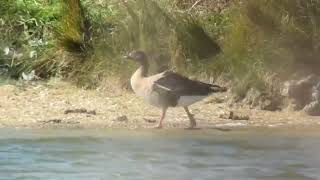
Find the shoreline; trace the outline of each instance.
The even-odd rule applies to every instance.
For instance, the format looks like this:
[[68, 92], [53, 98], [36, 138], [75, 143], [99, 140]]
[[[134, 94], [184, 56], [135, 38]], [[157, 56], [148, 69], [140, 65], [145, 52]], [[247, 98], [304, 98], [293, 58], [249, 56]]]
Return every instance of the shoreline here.
[[[22, 86], [14, 85], [0, 85], [0, 128], [14, 128], [18, 129], [23, 128], [29, 129], [54, 128], [97, 129], [151, 129], [157, 126], [158, 120], [160, 116], [160, 110], [145, 103], [132, 93], [121, 90], [109, 90], [101, 88], [96, 90], [85, 90], [74, 86], [69, 83], [58, 80], [58, 81], [41, 82], [29, 83]], [[225, 102], [213, 102], [217, 96], [227, 96], [227, 94], [216, 94], [190, 107], [191, 112], [195, 115], [199, 128], [204, 130], [209, 129], [214, 129], [224, 131], [235, 129], [262, 128], [316, 129], [320, 129], [320, 117], [312, 116], [308, 116], [300, 112], [282, 111], [278, 112], [264, 111], [240, 107], [231, 107]], [[167, 117], [164, 122], [164, 129], [183, 129], [189, 126], [189, 121], [182, 108], [169, 108]], [[244, 116], [250, 118], [247, 120], [234, 120], [221, 117], [230, 112], [234, 112], [240, 116]]]

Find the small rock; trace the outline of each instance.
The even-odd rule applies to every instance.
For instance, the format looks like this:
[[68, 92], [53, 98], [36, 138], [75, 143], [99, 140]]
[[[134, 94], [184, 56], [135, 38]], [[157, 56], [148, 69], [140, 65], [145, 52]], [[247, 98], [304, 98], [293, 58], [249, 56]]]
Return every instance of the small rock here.
[[52, 120], [42, 121], [40, 122], [45, 123], [53, 123], [53, 124], [57, 123], [57, 124], [62, 122], [62, 120], [60, 119], [50, 119]]
[[97, 114], [95, 110], [88, 111], [88, 110], [84, 108], [81, 108], [77, 109], [68, 109], [64, 111], [64, 114], [76, 113], [85, 114], [96, 115]]
[[230, 112], [230, 116], [229, 119], [234, 120], [248, 120], [251, 118], [247, 115], [235, 114], [232, 112]]
[[114, 121], [124, 122], [128, 122], [128, 120], [127, 116], [123, 115], [125, 116], [120, 116], [113, 120]]
[[284, 87], [282, 91], [282, 95], [286, 97], [290, 98], [289, 106], [294, 108], [294, 110], [302, 110], [308, 114], [309, 115], [320, 115], [320, 110], [319, 106], [320, 102], [320, 76], [310, 75], [298, 81], [289, 81], [284, 84]]
[[96, 115], [97, 114], [95, 110], [90, 110], [92, 111], [88, 111], [87, 114]]
[[232, 111], [231, 111], [227, 113], [223, 113], [218, 116], [223, 119], [239, 120], [249, 120], [250, 118], [248, 115], [236, 114]]
[[77, 109], [68, 109], [64, 111], [64, 114], [75, 113], [87, 113], [87, 110], [84, 108], [81, 108]]
[[156, 123], [156, 120], [149, 119], [143, 118], [145, 122], [150, 123]]
[[70, 121], [66, 122], [66, 124], [80, 124], [80, 122], [78, 121]]
[[296, 110], [300, 110], [302, 109], [309, 104], [314, 100], [314, 96], [315, 88], [320, 81], [320, 77], [313, 75], [312, 75], [307, 76], [307, 77], [297, 81], [289, 81], [285, 83], [284, 88], [282, 91], [282, 95], [286, 96], [295, 100]]
[[22, 72], [21, 77], [22, 80], [27, 81], [32, 81], [37, 80], [40, 78], [35, 74], [35, 70], [33, 70], [29, 73]]

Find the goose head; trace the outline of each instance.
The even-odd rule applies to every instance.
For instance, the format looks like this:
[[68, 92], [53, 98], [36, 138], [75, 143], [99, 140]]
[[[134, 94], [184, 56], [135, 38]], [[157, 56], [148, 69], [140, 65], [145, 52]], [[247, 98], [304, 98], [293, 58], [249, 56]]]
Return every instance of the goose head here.
[[142, 65], [147, 63], [147, 58], [146, 54], [142, 51], [138, 51], [140, 50], [137, 51], [133, 51], [128, 54], [129, 55], [124, 56], [124, 58], [131, 60], [132, 60], [141, 64], [142, 64]]

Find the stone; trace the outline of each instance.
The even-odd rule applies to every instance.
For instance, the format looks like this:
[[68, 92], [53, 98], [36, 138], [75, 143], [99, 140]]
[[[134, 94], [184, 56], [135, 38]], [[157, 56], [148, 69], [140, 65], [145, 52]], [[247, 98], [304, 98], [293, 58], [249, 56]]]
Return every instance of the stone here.
[[22, 72], [21, 77], [22, 80], [27, 81], [31, 81], [39, 79], [36, 75], [35, 72], [35, 70], [33, 70], [29, 73]]
[[114, 121], [123, 122], [128, 122], [128, 120], [127, 116], [124, 115], [122, 116], [117, 117]]
[[62, 123], [62, 120], [60, 119], [50, 119], [52, 120], [42, 121], [40, 122], [44, 123], [48, 123], [57, 124]]
[[97, 114], [95, 110], [88, 111], [88, 110], [84, 108], [81, 108], [77, 109], [68, 109], [64, 111], [64, 114], [76, 113], [83, 114], [95, 115]]
[[143, 118], [145, 122], [150, 123], [156, 123], [156, 120], [149, 119], [145, 118]]
[[[312, 75], [307, 76], [307, 77], [297, 81], [287, 81], [284, 85], [284, 87], [281, 93], [284, 96], [290, 98], [294, 100], [295, 108], [295, 110], [301, 110], [309, 104], [317, 99], [319, 99], [318, 97], [320, 94], [318, 91], [320, 91], [320, 77], [313, 75]], [[309, 105], [312, 106], [314, 105]]]
[[230, 112], [224, 112], [219, 115], [219, 117], [223, 119], [238, 120], [248, 120], [250, 119], [249, 115], [239, 114], [241, 113], [236, 113], [232, 111], [228, 111]]

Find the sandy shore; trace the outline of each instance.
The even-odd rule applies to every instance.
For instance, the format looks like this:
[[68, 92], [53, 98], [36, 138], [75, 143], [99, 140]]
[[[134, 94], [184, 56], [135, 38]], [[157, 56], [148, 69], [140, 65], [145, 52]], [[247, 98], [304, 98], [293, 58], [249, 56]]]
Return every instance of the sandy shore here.
[[[53, 127], [70, 128], [123, 128], [127, 129], [146, 128], [152, 128], [156, 127], [159, 118], [160, 110], [146, 104], [132, 93], [117, 89], [110, 89], [84, 90], [76, 87], [68, 83], [59, 81], [52, 81], [48, 82], [40, 82], [23, 85], [0, 85], [0, 127], [5, 128], [49, 128]], [[240, 128], [263, 127], [320, 127], [320, 117], [312, 117], [296, 112], [272, 112], [256, 110], [245, 108], [232, 108], [225, 102], [218, 103], [214, 101], [217, 97], [228, 96], [228, 94], [222, 94], [218, 95], [214, 95], [194, 105], [190, 108], [196, 119], [200, 128]], [[168, 129], [173, 128], [186, 128], [189, 124], [188, 118], [182, 108], [170, 108], [164, 123], [164, 128]], [[231, 111], [240, 116], [248, 116], [250, 120], [234, 120], [222, 117]]]

